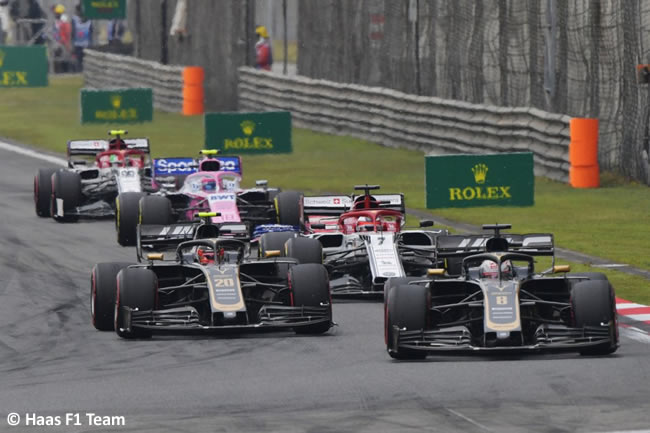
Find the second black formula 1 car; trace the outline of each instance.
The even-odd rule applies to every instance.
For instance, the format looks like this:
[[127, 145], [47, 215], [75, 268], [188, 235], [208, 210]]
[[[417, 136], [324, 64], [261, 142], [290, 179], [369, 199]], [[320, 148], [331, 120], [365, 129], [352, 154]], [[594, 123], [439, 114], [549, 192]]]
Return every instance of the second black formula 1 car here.
[[[294, 259], [276, 257], [280, 252], [270, 253], [263, 259], [249, 259], [249, 244], [232, 237], [221, 236], [219, 231], [228, 229], [222, 225], [218, 227], [209, 222], [215, 213], [200, 214], [208, 220], [199, 225], [190, 223], [161, 226], [140, 226], [138, 238], [138, 255], [144, 258], [141, 264], [99, 263], [93, 269], [91, 279], [92, 318], [94, 326], [100, 330], [115, 330], [122, 338], [144, 338], [156, 333], [213, 333], [292, 329], [297, 333], [318, 334], [326, 332], [333, 324], [326, 268], [319, 264], [300, 264]], [[173, 244], [177, 245], [169, 259], [166, 252], [142, 254], [143, 249], [163, 250]]]
[[[517, 352], [560, 352], [573, 351], [588, 355], [605, 355], [615, 352], [619, 346], [614, 290], [605, 275], [597, 273], [571, 274], [568, 266], [554, 266], [554, 260], [549, 271], [539, 274], [534, 271], [534, 256], [554, 256], [553, 236], [549, 234], [501, 235], [500, 231], [511, 227], [503, 225], [484, 225], [484, 229], [494, 230], [494, 235], [454, 235], [437, 237], [436, 251], [439, 257], [462, 257], [462, 275], [457, 278], [444, 278], [444, 269], [432, 269], [429, 274], [434, 278], [400, 278], [388, 280], [385, 286], [385, 334], [387, 349], [390, 356], [397, 359], [412, 359], [423, 358], [430, 354], [475, 354]], [[561, 276], [548, 276], [552, 273], [566, 273]]]

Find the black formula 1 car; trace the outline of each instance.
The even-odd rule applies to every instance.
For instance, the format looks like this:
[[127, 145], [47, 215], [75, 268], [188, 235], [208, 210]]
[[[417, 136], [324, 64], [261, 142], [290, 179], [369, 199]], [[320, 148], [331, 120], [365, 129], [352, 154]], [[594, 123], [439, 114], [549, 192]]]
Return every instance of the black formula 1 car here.
[[[299, 264], [295, 259], [275, 257], [279, 252], [262, 259], [249, 259], [249, 244], [231, 236], [221, 236], [221, 231], [228, 231], [227, 227], [206, 222], [199, 224], [188, 223], [163, 226], [140, 226], [138, 238], [138, 256], [143, 259], [140, 264], [100, 263], [93, 268], [91, 278], [91, 300], [93, 325], [100, 330], [114, 330], [122, 338], [146, 338], [155, 333], [217, 333], [293, 329], [296, 333], [322, 334], [332, 326], [332, 316], [326, 269], [320, 264]], [[171, 259], [165, 250], [176, 244]], [[201, 216], [209, 219], [216, 215], [208, 213]], [[144, 253], [152, 250], [164, 251], [161, 253]]]
[[539, 274], [534, 272], [534, 256], [554, 256], [554, 243], [552, 234], [501, 235], [499, 231], [511, 228], [508, 224], [482, 226], [488, 230], [495, 230], [493, 235], [460, 235], [438, 236], [436, 248], [439, 257], [462, 257], [462, 276], [455, 278], [444, 278], [444, 269], [430, 270], [431, 279], [397, 278], [388, 280], [385, 285], [385, 336], [387, 349], [390, 356], [397, 359], [421, 359], [430, 354], [475, 354], [521, 352], [561, 352], [574, 351], [586, 355], [605, 355], [615, 352], [619, 346], [614, 290], [604, 274], [596, 273], [567, 273], [561, 276], [551, 276], [546, 274], [569, 272], [569, 266], [555, 266], [552, 259], [550, 270]]
[[64, 169], [39, 169], [34, 179], [34, 196], [36, 215], [43, 217], [50, 216], [60, 222], [77, 220], [81, 218], [101, 218], [112, 217], [115, 213], [115, 198], [120, 194], [138, 192], [149, 192], [153, 191], [149, 142], [147, 138], [124, 139], [120, 138], [126, 131], [110, 131], [111, 140], [71, 140], [67, 144], [68, 167]]

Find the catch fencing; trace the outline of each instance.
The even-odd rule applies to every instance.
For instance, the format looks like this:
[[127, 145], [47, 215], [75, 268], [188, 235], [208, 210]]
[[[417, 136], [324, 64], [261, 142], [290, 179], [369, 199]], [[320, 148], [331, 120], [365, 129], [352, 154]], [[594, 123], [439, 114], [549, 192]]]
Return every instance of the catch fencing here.
[[85, 87], [98, 89], [121, 88], [152, 88], [154, 107], [160, 110], [170, 112], [181, 112], [183, 107], [183, 78], [182, 74], [184, 67], [163, 65], [157, 62], [138, 59], [134, 57], [101, 52], [93, 50], [85, 50], [83, 75]]
[[291, 110], [293, 125], [327, 133], [352, 136], [392, 147], [402, 147], [424, 151], [428, 154], [486, 153], [533, 151], [535, 164], [535, 174], [564, 182], [568, 181], [569, 116], [549, 113], [533, 108], [497, 107], [405, 93], [396, 90], [312, 79], [302, 76], [285, 76], [243, 67], [239, 71], [239, 109], [246, 111]]
[[298, 3], [298, 72], [303, 75], [335, 81], [390, 88], [407, 93], [506, 107], [532, 107], [573, 117], [594, 117], [600, 120], [599, 164], [601, 168], [643, 181], [648, 181], [648, 153], [650, 149], [650, 86], [636, 83], [636, 63], [650, 63], [650, 2], [638, 0], [401, 0], [337, 1], [305, 0]]
[[172, 22], [176, 12], [177, 0], [129, 0], [127, 10], [128, 24], [133, 33], [134, 55], [140, 58], [165, 64], [203, 67], [205, 71], [205, 108], [209, 111], [232, 111], [237, 103], [236, 87], [238, 66], [253, 64], [255, 39], [254, 0], [190, 0], [186, 2], [185, 27], [171, 35]]

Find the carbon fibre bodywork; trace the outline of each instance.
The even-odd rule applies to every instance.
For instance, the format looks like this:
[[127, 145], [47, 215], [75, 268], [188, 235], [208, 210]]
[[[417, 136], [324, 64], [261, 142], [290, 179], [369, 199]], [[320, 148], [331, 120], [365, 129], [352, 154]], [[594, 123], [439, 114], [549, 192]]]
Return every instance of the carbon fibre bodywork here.
[[[585, 354], [606, 354], [614, 352], [618, 346], [618, 340], [614, 290], [605, 277], [594, 274], [567, 274], [560, 276], [549, 276], [550, 272], [567, 272], [569, 267], [553, 267], [542, 274], [534, 271], [534, 256], [544, 255], [553, 256], [554, 250], [552, 234], [512, 235], [499, 236], [498, 231], [509, 226], [484, 226], [490, 228], [498, 227], [496, 235], [442, 236], [438, 238], [438, 258], [462, 257], [462, 271], [460, 277], [426, 278], [388, 289], [385, 299], [385, 335], [388, 353], [395, 358], [421, 358], [429, 354], [473, 354], [521, 352], [579, 352]], [[495, 263], [496, 275], [484, 272], [484, 265]], [[407, 309], [419, 317], [415, 320], [406, 318]], [[591, 293], [593, 300], [583, 295]]]
[[[127, 288], [118, 286], [115, 320], [115, 328], [119, 334], [138, 335], [152, 333], [213, 333], [246, 332], [287, 329], [308, 333], [323, 333], [333, 324], [326, 270], [319, 264], [301, 265], [293, 258], [251, 258], [247, 228], [241, 224], [215, 224], [211, 222], [211, 214], [206, 214], [201, 222], [174, 224], [163, 226], [138, 226], [137, 252], [140, 264], [130, 266], [125, 274], [123, 269], [117, 278], [133, 278], [133, 283]], [[145, 306], [120, 304], [119, 297], [120, 289], [144, 293]], [[155, 291], [155, 301], [150, 297]]]

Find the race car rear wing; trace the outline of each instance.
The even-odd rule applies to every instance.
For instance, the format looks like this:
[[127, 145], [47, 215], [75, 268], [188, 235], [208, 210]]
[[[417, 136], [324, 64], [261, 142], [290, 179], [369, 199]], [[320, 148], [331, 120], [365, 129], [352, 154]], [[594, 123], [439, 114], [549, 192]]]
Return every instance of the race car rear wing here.
[[[167, 177], [171, 176], [175, 177], [188, 175], [199, 171], [200, 160], [189, 157], [173, 157], [171, 158], [164, 158], [154, 159], [153, 168], [153, 173], [154, 177]], [[237, 174], [242, 175], [242, 166], [240, 156], [218, 156], [214, 158], [220, 162], [220, 171], [232, 172]]]
[[[67, 151], [68, 157], [83, 155], [93, 156], [101, 152], [108, 150], [109, 146], [109, 142], [106, 140], [100, 139], [102, 140], [72, 140], [67, 143]], [[128, 149], [142, 150], [146, 153], [150, 153], [150, 147], [148, 138], [131, 138], [127, 139], [123, 139]]]
[[142, 250], [147, 250], [147, 252], [162, 252], [175, 250], [178, 244], [182, 242], [194, 239], [194, 236], [197, 224], [191, 223], [178, 223], [180, 224], [160, 225], [138, 225], [136, 253], [139, 261], [146, 260]]
[[[356, 199], [360, 197], [364, 197], [364, 195], [354, 195], [350, 196], [342, 195], [328, 195], [324, 196], [312, 196], [303, 198], [303, 207], [305, 215], [338, 215], [352, 210]], [[373, 194], [372, 196], [378, 203], [378, 208], [394, 210], [404, 213], [405, 207], [403, 194]]]
[[[469, 235], [457, 235], [437, 236], [435, 248], [438, 257], [460, 257], [467, 256], [488, 251], [488, 240], [496, 238], [493, 234], [471, 234]], [[516, 252], [536, 256], [554, 256], [554, 239], [552, 234], [544, 233], [538, 234], [505, 234], [500, 236], [507, 241], [507, 251], [512, 252]]]
[[225, 223], [217, 225], [211, 224], [201, 224], [196, 221], [172, 224], [168, 225], [138, 225], [137, 242], [137, 255], [139, 262], [144, 260], [143, 250], [150, 252], [162, 252], [175, 250], [178, 245], [183, 242], [195, 239], [220, 237], [244, 240], [248, 240], [249, 236], [249, 227], [243, 223]]

